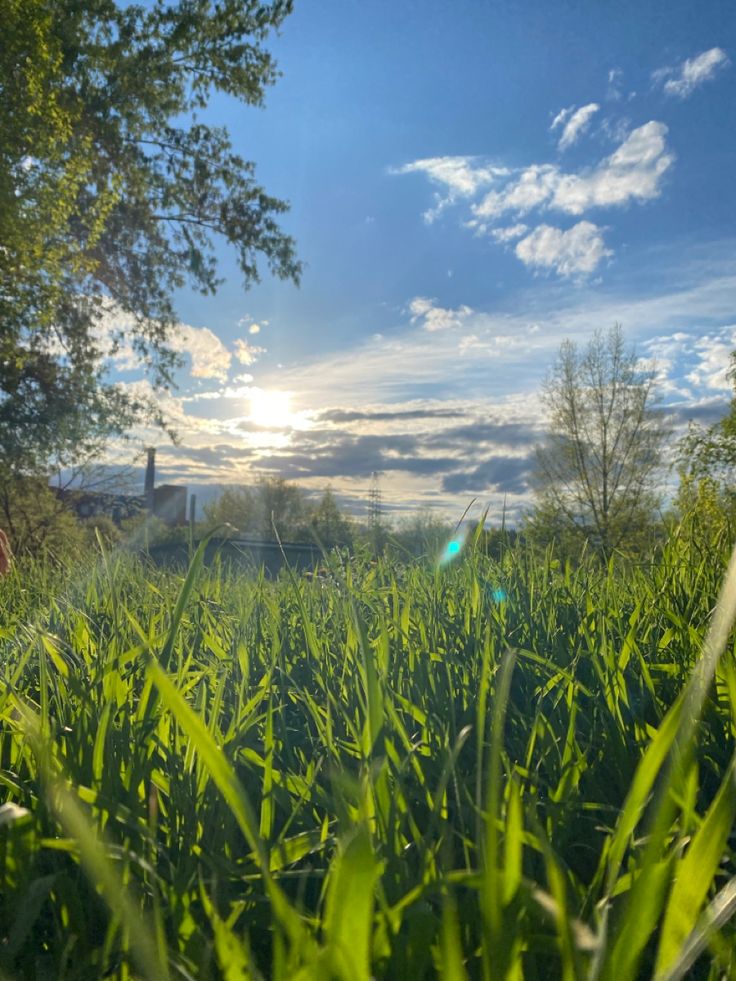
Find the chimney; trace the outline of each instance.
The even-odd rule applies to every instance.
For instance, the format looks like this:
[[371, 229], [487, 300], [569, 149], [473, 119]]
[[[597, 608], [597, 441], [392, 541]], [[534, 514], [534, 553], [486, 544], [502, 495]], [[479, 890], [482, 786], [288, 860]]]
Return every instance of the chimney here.
[[145, 506], [149, 511], [153, 512], [154, 506], [155, 467], [155, 455], [156, 451], [154, 447], [147, 448], [147, 461], [144, 486]]

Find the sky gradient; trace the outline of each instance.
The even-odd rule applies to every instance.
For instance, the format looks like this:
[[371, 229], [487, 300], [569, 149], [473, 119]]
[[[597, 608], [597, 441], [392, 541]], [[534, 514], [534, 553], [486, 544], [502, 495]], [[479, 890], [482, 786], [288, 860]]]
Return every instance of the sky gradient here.
[[[677, 428], [691, 418], [709, 422], [725, 412], [730, 393], [726, 370], [736, 339], [736, 17], [731, 3], [661, 3], [483, 2], [299, 0], [272, 46], [283, 74], [260, 111], [217, 98], [206, 114], [207, 123], [228, 125], [237, 151], [256, 162], [258, 178], [269, 192], [292, 202], [283, 227], [294, 235], [306, 267], [301, 288], [268, 279], [244, 294], [233, 256], [221, 250], [221, 271], [227, 281], [214, 299], [183, 292], [177, 297], [185, 365], [166, 404], [183, 440], [177, 448], [158, 438], [161, 477], [196, 484], [250, 483], [260, 474], [279, 474], [315, 490], [328, 485], [362, 505], [373, 470], [380, 471], [384, 503], [396, 512], [429, 506], [458, 517], [472, 497], [517, 515], [528, 501], [533, 448], [545, 430], [539, 388], [563, 338], [585, 341], [618, 321], [642, 358], [656, 362], [660, 398]], [[122, 350], [113, 370], [123, 384], [146, 386], [129, 352]]]

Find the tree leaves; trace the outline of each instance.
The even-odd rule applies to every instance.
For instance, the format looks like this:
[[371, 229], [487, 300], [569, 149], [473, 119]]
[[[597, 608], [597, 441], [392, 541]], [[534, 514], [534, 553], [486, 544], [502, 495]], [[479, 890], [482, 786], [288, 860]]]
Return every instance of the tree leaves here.
[[115, 346], [104, 314], [120, 312], [131, 322], [127, 338], [156, 386], [169, 387], [178, 361], [169, 344], [178, 323], [172, 294], [187, 284], [204, 293], [214, 293], [219, 284], [213, 245], [221, 237], [235, 249], [246, 288], [259, 278], [262, 259], [274, 275], [298, 281], [301, 268], [291, 238], [282, 232], [275, 219], [288, 208], [256, 183], [254, 165], [234, 152], [227, 130], [192, 120], [216, 90], [257, 106], [277, 75], [273, 59], [262, 43], [292, 9], [289, 2], [258, 3], [253, 0], [198, 0], [123, 7], [106, 0], [80, 4], [74, 0], [0, 0], [4, 37], [0, 63], [0, 303], [0, 464], [17, 472], [35, 472], [51, 457], [63, 458], [96, 448], [110, 435], [127, 431], [136, 419], [157, 417], [154, 407], [108, 383], [106, 359]]

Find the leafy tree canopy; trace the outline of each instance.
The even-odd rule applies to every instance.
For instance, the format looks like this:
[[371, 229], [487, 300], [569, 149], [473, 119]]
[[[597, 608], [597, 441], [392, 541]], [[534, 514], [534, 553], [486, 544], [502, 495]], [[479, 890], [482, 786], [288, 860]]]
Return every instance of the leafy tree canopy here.
[[257, 107], [276, 77], [275, 63], [263, 43], [291, 10], [291, 0], [159, 0], [149, 5], [120, 6], [109, 0], [0, 0], [3, 41], [0, 54], [0, 466], [17, 473], [37, 471], [52, 458], [63, 459], [93, 447], [156, 409], [108, 382], [104, 361], [119, 340], [101, 327], [110, 309], [131, 315], [135, 324], [127, 335], [155, 385], [170, 386], [177, 358], [168, 345], [177, 321], [172, 299], [175, 289], [188, 285], [208, 295], [218, 287], [214, 242], [221, 237], [235, 248], [245, 287], [258, 280], [261, 261], [276, 275], [298, 281], [300, 270], [292, 239], [281, 231], [276, 219], [288, 206], [265, 192], [255, 179], [254, 165], [234, 152], [226, 129], [204, 125], [197, 116], [216, 90]]

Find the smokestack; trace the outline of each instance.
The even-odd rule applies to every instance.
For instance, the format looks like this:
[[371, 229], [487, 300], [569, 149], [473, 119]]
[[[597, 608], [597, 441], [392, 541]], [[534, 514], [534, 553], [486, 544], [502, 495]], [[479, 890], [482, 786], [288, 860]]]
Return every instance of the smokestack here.
[[156, 451], [154, 447], [147, 448], [147, 463], [145, 477], [144, 487], [145, 505], [148, 510], [152, 512], [154, 507], [155, 466], [155, 455]]

